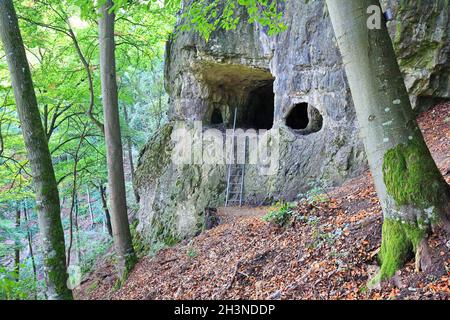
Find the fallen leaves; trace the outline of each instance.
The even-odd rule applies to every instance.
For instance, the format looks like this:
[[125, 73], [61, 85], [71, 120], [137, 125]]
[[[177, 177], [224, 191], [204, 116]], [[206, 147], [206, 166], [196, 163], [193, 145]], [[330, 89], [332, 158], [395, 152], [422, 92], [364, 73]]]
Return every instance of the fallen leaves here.
[[[448, 235], [440, 233], [433, 235], [429, 242], [434, 254], [433, 259], [442, 262], [443, 268], [428, 274], [414, 272], [414, 262], [409, 262], [398, 274], [395, 280], [384, 282], [376, 288], [367, 289], [367, 281], [378, 272], [377, 255], [380, 246], [382, 217], [380, 206], [368, 172], [329, 192], [328, 201], [316, 203], [299, 203], [294, 216], [301, 216], [302, 220], [296, 220], [287, 228], [279, 228], [262, 221], [261, 217], [268, 208], [231, 208], [222, 219], [222, 224], [199, 235], [191, 241], [185, 241], [173, 247], [159, 252], [155, 257], [141, 259], [125, 284], [118, 292], [106, 291], [107, 285], [100, 285], [92, 290], [81, 290], [79, 298], [143, 299], [375, 299], [449, 299], [450, 255], [447, 245], [450, 241]], [[444, 175], [450, 164], [448, 157], [450, 146], [450, 139], [442, 139], [443, 133], [448, 136], [450, 132], [449, 126], [443, 120], [450, 114], [450, 105], [446, 103], [420, 117], [420, 124], [433, 155]], [[95, 281], [101, 281], [94, 276], [83, 285], [86, 289]], [[187, 256], [188, 247], [196, 252], [195, 256]]]

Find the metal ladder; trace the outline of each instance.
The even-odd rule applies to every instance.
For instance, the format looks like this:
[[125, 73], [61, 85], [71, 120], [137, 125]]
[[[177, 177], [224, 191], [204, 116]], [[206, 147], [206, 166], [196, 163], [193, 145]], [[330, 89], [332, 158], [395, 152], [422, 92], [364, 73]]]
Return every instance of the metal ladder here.
[[[227, 184], [225, 204], [225, 208], [229, 205], [238, 204], [242, 207], [242, 202], [244, 183], [245, 168], [245, 164], [237, 164], [237, 150], [235, 149], [237, 145], [235, 142], [236, 138], [235, 136], [236, 122], [237, 109], [235, 109], [233, 128], [232, 137], [231, 136], [232, 141], [233, 161], [228, 165]], [[246, 154], [247, 144], [247, 139], [245, 142], [244, 156]]]

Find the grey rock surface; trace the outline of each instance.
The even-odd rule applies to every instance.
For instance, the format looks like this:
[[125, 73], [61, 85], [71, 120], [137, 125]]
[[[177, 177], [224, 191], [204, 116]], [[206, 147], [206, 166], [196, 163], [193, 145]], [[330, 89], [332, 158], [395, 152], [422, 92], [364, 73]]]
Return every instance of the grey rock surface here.
[[[142, 150], [134, 184], [141, 197], [138, 229], [147, 242], [169, 244], [194, 235], [202, 228], [204, 208], [223, 206], [225, 199], [227, 166], [198, 163], [190, 165], [175, 165], [170, 159], [176, 144], [171, 138], [172, 132], [182, 124], [193, 127], [195, 121], [201, 121], [204, 130], [214, 128], [221, 130], [232, 127], [234, 110], [237, 109], [237, 127], [242, 128], [271, 129], [268, 134], [277, 134], [279, 138], [279, 158], [277, 170], [269, 175], [261, 175], [261, 165], [246, 165], [244, 185], [244, 202], [253, 206], [280, 200], [292, 201], [302, 192], [318, 185], [336, 186], [366, 169], [365, 154], [359, 138], [353, 105], [341, 59], [324, 1], [287, 0], [284, 9], [288, 30], [271, 38], [260, 26], [246, 23], [245, 18], [235, 31], [215, 31], [208, 44], [193, 31], [179, 33], [167, 43], [165, 79], [170, 98], [169, 122]], [[438, 99], [449, 99], [449, 15], [447, 1], [398, 1], [390, 0], [383, 3], [392, 9], [396, 18], [389, 26], [413, 105], [421, 110]], [[296, 128], [288, 126], [293, 121], [301, 126]], [[222, 123], [213, 123], [218, 116]], [[295, 111], [302, 111], [294, 118]]]

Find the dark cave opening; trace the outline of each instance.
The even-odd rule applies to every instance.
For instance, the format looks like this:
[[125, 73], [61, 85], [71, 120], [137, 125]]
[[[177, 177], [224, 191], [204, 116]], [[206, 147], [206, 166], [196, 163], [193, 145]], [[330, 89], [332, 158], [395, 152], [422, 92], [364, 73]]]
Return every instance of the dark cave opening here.
[[268, 130], [272, 128], [274, 119], [274, 97], [273, 80], [264, 81], [264, 82], [249, 92], [246, 105], [243, 106], [240, 116], [238, 116], [238, 120], [237, 127], [243, 128], [264, 129]]
[[293, 109], [290, 112], [286, 120], [286, 125], [291, 128], [296, 130], [305, 129], [307, 128], [309, 123], [308, 108], [308, 104], [306, 103], [302, 103], [295, 105]]
[[211, 124], [214, 125], [219, 125], [224, 123], [223, 118], [221, 113], [219, 109], [215, 108], [217, 109], [214, 109], [212, 114], [211, 117]]
[[315, 108], [303, 102], [295, 105], [294, 106], [289, 113], [286, 119], [286, 125], [297, 132], [303, 134], [308, 134], [320, 131], [323, 125], [323, 120], [322, 116], [319, 111]]

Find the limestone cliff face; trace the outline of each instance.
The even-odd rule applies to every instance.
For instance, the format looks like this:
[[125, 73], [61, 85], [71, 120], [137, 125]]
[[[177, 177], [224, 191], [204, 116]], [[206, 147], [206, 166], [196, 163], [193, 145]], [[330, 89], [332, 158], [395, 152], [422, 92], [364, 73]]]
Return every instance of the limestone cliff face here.
[[397, 18], [388, 24], [396, 50], [399, 63], [405, 77], [405, 82], [410, 94], [413, 105], [419, 111], [425, 110], [441, 99], [450, 99], [450, 9], [448, 0], [424, 1], [402, 0], [384, 0], [384, 4], [391, 7]]
[[[281, 199], [292, 200], [302, 191], [316, 184], [336, 185], [357, 174], [366, 167], [363, 149], [360, 143], [351, 97], [331, 24], [323, 1], [286, 0], [284, 10], [288, 31], [270, 38], [263, 28], [243, 22], [233, 31], [216, 31], [207, 44], [194, 32], [182, 32], [167, 43], [166, 87], [170, 97], [170, 121], [163, 130], [153, 137], [142, 151], [136, 175], [135, 186], [141, 196], [138, 229], [147, 241], [169, 244], [196, 233], [202, 225], [204, 208], [222, 206], [225, 200], [226, 178], [226, 165], [210, 165], [199, 162], [191, 165], [174, 165], [171, 156], [175, 147], [171, 135], [181, 122], [194, 129], [194, 121], [201, 121], [205, 130], [212, 127], [221, 130], [232, 127], [234, 110], [237, 110], [237, 126], [241, 128], [270, 129], [269, 134], [277, 133], [279, 137], [279, 160], [276, 173], [262, 176], [260, 165], [247, 165], [244, 182], [244, 201], [248, 204], [259, 204]], [[438, 98], [449, 98], [449, 17], [447, 1], [406, 1], [384, 1], [396, 13], [396, 20], [389, 23], [413, 103], [420, 108]]]

